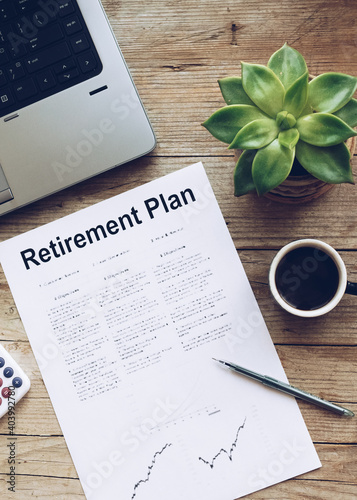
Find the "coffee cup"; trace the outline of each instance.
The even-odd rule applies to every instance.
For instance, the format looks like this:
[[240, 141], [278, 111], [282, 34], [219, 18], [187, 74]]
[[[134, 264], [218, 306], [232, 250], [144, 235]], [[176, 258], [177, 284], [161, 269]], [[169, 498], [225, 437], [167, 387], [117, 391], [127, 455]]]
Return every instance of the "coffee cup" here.
[[272, 295], [278, 304], [287, 311], [295, 315], [303, 317], [315, 317], [328, 313], [339, 303], [345, 293], [357, 295], [357, 284], [348, 281], [345, 264], [337, 251], [328, 244], [322, 241], [314, 239], [302, 239], [289, 243], [278, 251], [271, 264], [269, 274], [269, 284]]

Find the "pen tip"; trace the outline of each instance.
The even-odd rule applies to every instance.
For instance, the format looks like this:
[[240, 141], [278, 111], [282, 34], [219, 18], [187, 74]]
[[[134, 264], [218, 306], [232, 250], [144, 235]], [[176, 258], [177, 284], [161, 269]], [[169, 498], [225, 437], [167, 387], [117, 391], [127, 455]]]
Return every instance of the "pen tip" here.
[[345, 409], [345, 416], [350, 417], [354, 417], [355, 415], [351, 410]]

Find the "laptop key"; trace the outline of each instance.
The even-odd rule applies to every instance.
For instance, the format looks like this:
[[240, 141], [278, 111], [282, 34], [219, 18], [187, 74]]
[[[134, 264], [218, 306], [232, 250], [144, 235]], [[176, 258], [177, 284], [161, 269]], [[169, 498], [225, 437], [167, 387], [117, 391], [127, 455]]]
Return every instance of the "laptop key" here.
[[8, 76], [10, 81], [14, 81], [25, 76], [26, 75], [25, 70], [21, 62], [15, 62], [17, 63], [10, 65], [12, 66], [7, 67]]
[[10, 90], [10, 88], [5, 88], [0, 91], [0, 109], [1, 111], [11, 105], [15, 102]]
[[14, 88], [15, 94], [18, 100], [22, 101], [28, 99], [33, 96], [37, 94], [37, 89], [33, 80], [32, 79], [28, 79], [23, 81], [16, 86]]
[[65, 21], [64, 26], [65, 30], [67, 35], [73, 35], [79, 31], [81, 31], [82, 27], [79, 20], [77, 16], [74, 16], [69, 19]]
[[47, 70], [37, 76], [37, 80], [41, 91], [45, 92], [46, 91], [52, 88], [57, 84], [55, 79], [51, 70]]
[[16, 12], [15, 7], [14, 5], [10, 3], [5, 3], [3, 6], [1, 2], [0, 7], [0, 22], [6, 22], [16, 16]]
[[82, 54], [78, 57], [78, 61], [80, 68], [83, 73], [86, 73], [91, 71], [95, 69], [97, 65], [96, 59], [93, 53], [91, 52], [87, 52], [89, 53]]
[[77, 54], [86, 50], [89, 48], [89, 44], [84, 34], [81, 34], [71, 39], [71, 43], [74, 53]]
[[38, 3], [37, 0], [15, 0], [14, 2], [17, 7], [17, 8], [20, 13], [24, 13], [27, 12], [32, 9], [38, 7]]
[[56, 64], [53, 68], [56, 74], [59, 74], [68, 71], [68, 70], [73, 68], [76, 67], [76, 63], [74, 59], [72, 58], [71, 58]]
[[61, 83], [65, 83], [79, 76], [79, 72], [77, 68], [73, 68], [75, 69], [70, 70], [65, 73], [61, 74], [57, 76], [59, 82]]
[[59, 7], [59, 15], [62, 17], [64, 17], [74, 12], [74, 10], [75, 10], [71, 1], [70, 0], [68, 1], [64, 1]]
[[55, 24], [42, 29], [38, 31], [38, 35], [29, 41], [29, 50], [34, 51], [40, 49], [60, 40], [64, 37], [61, 28], [59, 24]]
[[38, 53], [31, 58], [27, 58], [26, 62], [27, 68], [30, 73], [43, 69], [48, 66], [56, 63], [64, 59], [68, 58], [71, 54], [69, 49], [66, 43], [62, 41], [62, 43], [58, 45], [44, 50]]

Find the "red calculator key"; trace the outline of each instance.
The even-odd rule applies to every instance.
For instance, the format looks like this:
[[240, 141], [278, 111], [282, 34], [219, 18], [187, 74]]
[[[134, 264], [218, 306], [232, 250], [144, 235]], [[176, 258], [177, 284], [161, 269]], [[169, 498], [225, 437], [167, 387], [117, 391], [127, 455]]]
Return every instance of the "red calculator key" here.
[[3, 388], [1, 393], [4, 398], [8, 399], [12, 393], [12, 391], [9, 387], [5, 387]]

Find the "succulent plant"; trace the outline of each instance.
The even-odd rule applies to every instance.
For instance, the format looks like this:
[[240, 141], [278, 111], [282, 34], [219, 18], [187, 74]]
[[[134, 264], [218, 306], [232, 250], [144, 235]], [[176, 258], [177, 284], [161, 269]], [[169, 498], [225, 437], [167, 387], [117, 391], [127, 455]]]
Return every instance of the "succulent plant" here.
[[347, 139], [357, 134], [353, 127], [357, 126], [357, 100], [353, 98], [357, 85], [357, 78], [341, 73], [325, 73], [311, 79], [303, 56], [296, 50], [286, 44], [270, 57], [267, 66], [241, 62], [241, 77], [227, 77], [218, 81], [224, 99], [227, 105], [213, 113], [202, 125], [216, 138], [228, 144], [230, 149], [244, 149], [234, 170], [235, 195], [240, 196], [255, 189], [260, 196], [276, 187], [286, 179], [296, 158], [306, 171], [322, 181], [335, 184], [342, 183], [354, 183], [350, 161], [350, 153], [345, 143]]

